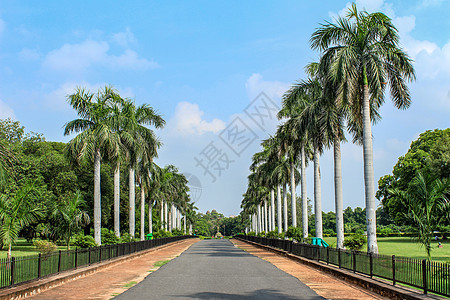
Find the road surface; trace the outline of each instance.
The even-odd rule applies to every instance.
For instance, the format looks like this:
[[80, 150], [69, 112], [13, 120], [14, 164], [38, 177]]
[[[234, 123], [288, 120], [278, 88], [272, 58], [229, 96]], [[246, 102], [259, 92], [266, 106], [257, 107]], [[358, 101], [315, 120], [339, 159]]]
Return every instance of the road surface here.
[[278, 269], [273, 265], [236, 247], [229, 240], [203, 240], [193, 245], [178, 257], [148, 276], [140, 283], [114, 298], [118, 300], [128, 299], [132, 300], [145, 299], [326, 299], [319, 296], [311, 289], [294, 277]]

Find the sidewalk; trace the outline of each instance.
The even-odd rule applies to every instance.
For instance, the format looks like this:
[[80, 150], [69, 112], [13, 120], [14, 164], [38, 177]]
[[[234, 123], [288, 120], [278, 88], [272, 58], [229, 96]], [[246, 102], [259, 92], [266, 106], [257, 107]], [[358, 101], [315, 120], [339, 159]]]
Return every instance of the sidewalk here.
[[253, 255], [258, 257], [271, 263], [281, 270], [295, 277], [312, 289], [319, 295], [328, 299], [387, 299], [371, 292], [365, 290], [359, 287], [340, 280], [330, 275], [321, 272], [317, 270], [272, 252], [235, 239], [231, 240], [237, 247], [242, 249]]
[[161, 249], [157, 249], [139, 257], [119, 263], [90, 275], [84, 277], [44, 291], [36, 295], [26, 298], [30, 299], [110, 299], [123, 292], [130, 287], [143, 280], [149, 274], [159, 268], [154, 266], [155, 263], [172, 259], [178, 256], [192, 245], [198, 241], [198, 239], [188, 239], [166, 246]]

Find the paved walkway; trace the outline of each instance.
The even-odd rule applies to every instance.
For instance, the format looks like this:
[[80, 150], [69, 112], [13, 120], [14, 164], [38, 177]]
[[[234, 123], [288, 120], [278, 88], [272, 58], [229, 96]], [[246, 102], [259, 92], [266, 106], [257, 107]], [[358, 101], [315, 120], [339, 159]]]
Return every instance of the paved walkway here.
[[113, 299], [121, 300], [128, 299], [132, 300], [141, 299], [324, 299], [296, 278], [280, 270], [270, 263], [260, 259], [236, 247], [229, 240], [204, 240], [193, 245], [176, 259], [171, 261], [147, 277], [140, 283]]
[[[384, 299], [379, 296], [274, 253], [237, 240], [208, 240], [188, 239], [155, 250], [142, 256], [110, 267], [93, 274], [45, 291], [30, 298], [37, 299], [110, 299], [114, 297], [119, 300], [126, 299], [136, 300], [141, 299], [326, 299]], [[155, 263], [168, 260], [180, 256], [162, 266], [159, 270]]]
[[321, 272], [315, 269], [275, 253], [238, 240], [232, 239], [233, 243], [238, 247], [246, 251], [251, 254], [271, 263], [281, 270], [295, 277], [312, 289], [318, 294], [328, 299], [386, 299], [377, 294], [368, 291], [332, 276]]
[[37, 299], [74, 299], [78, 300], [83, 299], [110, 299], [123, 292], [131, 286], [141, 281], [151, 272], [159, 268], [154, 266], [155, 263], [175, 258], [192, 245], [198, 241], [198, 239], [188, 239], [165, 246], [161, 249], [157, 249], [139, 257], [119, 263], [95, 273], [47, 290], [34, 296], [26, 298]]

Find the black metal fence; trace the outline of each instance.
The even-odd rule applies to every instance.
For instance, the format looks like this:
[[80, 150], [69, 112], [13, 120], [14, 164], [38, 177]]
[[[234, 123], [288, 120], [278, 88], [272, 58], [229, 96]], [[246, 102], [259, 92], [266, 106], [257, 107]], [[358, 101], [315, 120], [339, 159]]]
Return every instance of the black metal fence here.
[[375, 277], [386, 279], [392, 281], [393, 285], [400, 283], [421, 289], [425, 294], [430, 292], [446, 296], [450, 296], [450, 263], [436, 262], [419, 259], [382, 255], [377, 255], [364, 252], [344, 250], [329, 247], [325, 248], [315, 245], [293, 242], [288, 240], [274, 239], [262, 237], [240, 235], [235, 238], [251, 241], [259, 244], [281, 249], [296, 255], [328, 264], [336, 265], [340, 268]]
[[47, 255], [38, 255], [18, 257], [13, 257], [9, 260], [5, 258], [0, 260], [0, 288], [9, 287], [41, 278], [64, 271], [78, 268], [79, 267], [94, 264], [103, 261], [141, 251], [180, 240], [194, 237], [196, 236], [177, 236], [175, 237], [170, 237], [150, 240], [118, 244], [86, 248], [78, 248], [74, 250], [53, 252]]

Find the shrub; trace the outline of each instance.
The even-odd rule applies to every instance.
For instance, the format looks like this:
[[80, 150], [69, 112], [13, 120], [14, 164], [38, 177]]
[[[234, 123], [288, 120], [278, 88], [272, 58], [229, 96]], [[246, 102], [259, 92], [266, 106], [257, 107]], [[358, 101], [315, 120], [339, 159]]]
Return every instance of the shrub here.
[[334, 230], [330, 229], [324, 229], [323, 231], [323, 235], [326, 237], [336, 236], [336, 234]]
[[120, 239], [115, 235], [114, 231], [110, 230], [106, 228], [102, 228], [101, 231], [101, 237], [102, 245], [111, 245], [116, 244], [120, 242]]
[[77, 234], [79, 235], [75, 235], [73, 239], [73, 245], [77, 247], [84, 248], [92, 247], [96, 247], [97, 245], [93, 237], [89, 235]]
[[259, 237], [265, 237], [266, 235], [267, 234], [263, 231], [259, 233], [256, 235]]
[[253, 232], [250, 232], [246, 235], [251, 236], [256, 236], [256, 233], [252, 231]]
[[390, 236], [393, 232], [393, 230], [391, 228], [387, 227], [382, 227], [378, 229], [377, 230], [377, 235], [381, 237], [386, 237]]
[[176, 229], [172, 229], [172, 236], [180, 236], [184, 235], [183, 231], [181, 230], [179, 230], [175, 228]]
[[294, 239], [298, 241], [301, 241], [302, 239], [302, 232], [301, 228], [297, 227], [290, 226], [285, 234], [288, 238], [290, 238]]
[[367, 241], [367, 237], [365, 235], [359, 234], [355, 234], [351, 236], [345, 238], [344, 243], [344, 247], [345, 247], [351, 250], [360, 250]]
[[53, 243], [51, 241], [45, 240], [35, 240], [33, 243], [33, 244], [38, 250], [41, 254], [46, 255], [56, 250], [57, 248], [57, 246]]
[[128, 243], [133, 241], [133, 237], [129, 233], [126, 233], [122, 234], [119, 240], [119, 243]]
[[269, 238], [277, 238], [279, 237], [277, 231], [275, 230], [271, 231], [268, 232], [266, 237]]

